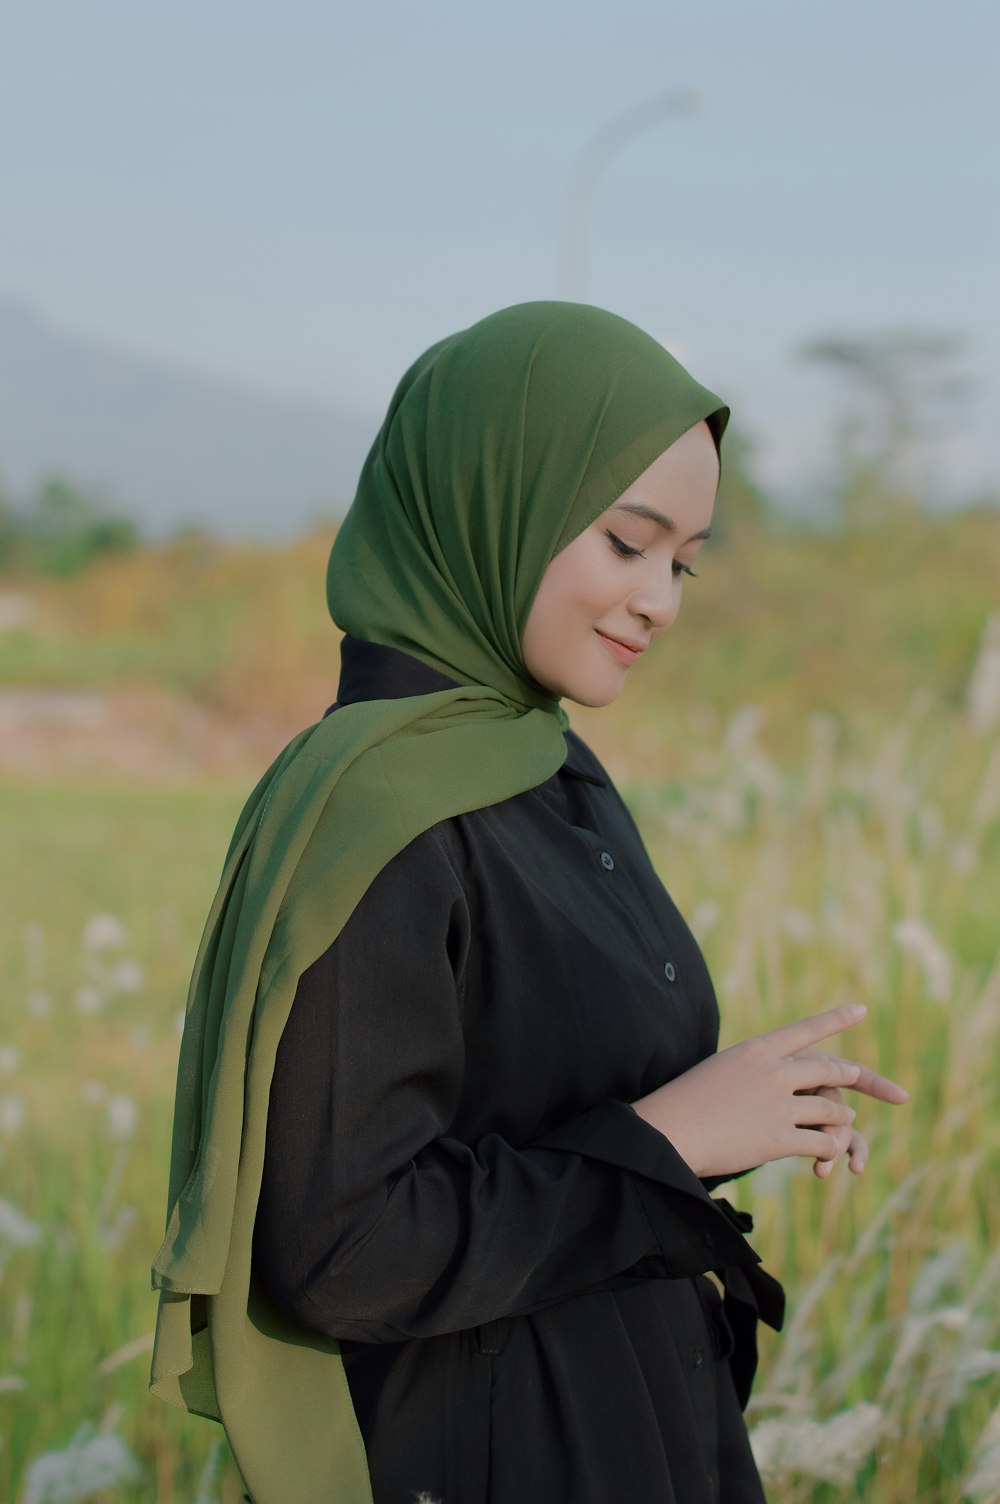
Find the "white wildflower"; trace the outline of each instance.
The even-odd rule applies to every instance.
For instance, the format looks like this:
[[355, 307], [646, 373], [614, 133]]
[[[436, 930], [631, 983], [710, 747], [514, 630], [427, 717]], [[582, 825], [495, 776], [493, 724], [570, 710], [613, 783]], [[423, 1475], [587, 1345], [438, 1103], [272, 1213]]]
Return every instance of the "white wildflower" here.
[[102, 1105], [106, 1101], [108, 1094], [107, 1089], [103, 1082], [91, 1079], [80, 1083], [80, 1096], [87, 1105], [94, 1106]]
[[764, 1421], [750, 1433], [751, 1446], [757, 1466], [766, 1481], [788, 1471], [796, 1471], [815, 1479], [842, 1486], [853, 1483], [859, 1469], [876, 1444], [883, 1425], [883, 1413], [877, 1405], [862, 1403], [820, 1422], [806, 1417], [779, 1418]]
[[987, 619], [982, 634], [967, 693], [967, 702], [971, 724], [977, 732], [991, 731], [1000, 721], [1000, 611], [994, 611]]
[[970, 839], [961, 839], [953, 845], [951, 852], [951, 866], [953, 871], [962, 874], [969, 874], [977, 868], [979, 860], [979, 855], [976, 845]]
[[994, 1504], [1000, 1492], [1000, 1405], [996, 1405], [976, 1443], [973, 1458], [973, 1470], [964, 1483], [963, 1498], [979, 1504]]
[[726, 748], [731, 752], [738, 753], [753, 747], [759, 730], [768, 716], [765, 708], [756, 704], [747, 704], [734, 711], [726, 728], [724, 739]]
[[940, 849], [944, 842], [946, 835], [945, 823], [940, 809], [936, 806], [928, 804], [919, 806], [917, 812], [917, 820], [920, 828], [923, 846], [925, 851], [936, 851]]
[[975, 1382], [994, 1373], [1000, 1372], [1000, 1351], [988, 1349], [975, 1349], [958, 1356], [953, 1363], [953, 1376], [963, 1383]]
[[720, 908], [718, 903], [710, 899], [700, 901], [694, 908], [691, 917], [691, 927], [694, 933], [700, 936], [706, 934], [718, 921], [720, 917]]
[[138, 1123], [138, 1108], [136, 1102], [130, 1097], [124, 1094], [113, 1094], [107, 1101], [107, 1121], [108, 1129], [112, 1137], [119, 1140], [129, 1139], [133, 1134]]
[[79, 986], [75, 991], [74, 1000], [77, 1009], [84, 1014], [92, 1015], [98, 1013], [103, 1007], [106, 1000], [105, 996], [99, 988], [87, 983]]
[[52, 998], [48, 993], [41, 989], [36, 988], [29, 991], [27, 999], [27, 1010], [30, 1016], [36, 1018], [48, 1017], [52, 1011]]
[[95, 1373], [99, 1376], [105, 1376], [118, 1368], [153, 1349], [155, 1337], [155, 1332], [149, 1332], [138, 1338], [133, 1339], [100, 1361], [95, 1368]]
[[725, 784], [716, 789], [711, 802], [711, 814], [721, 829], [728, 831], [738, 831], [745, 825], [747, 808], [743, 792], [733, 785]]
[[99, 913], [92, 916], [85, 925], [82, 944], [85, 950], [91, 951], [118, 947], [126, 943], [127, 933], [124, 924], [115, 916], [105, 913]]
[[0, 1049], [0, 1074], [12, 1074], [19, 1068], [21, 1056], [18, 1049], [12, 1045], [2, 1045]]
[[979, 1504], [995, 1504], [1000, 1495], [1000, 1442], [981, 1452], [977, 1459], [973, 1470], [964, 1485], [963, 1498]]
[[77, 1431], [65, 1449], [43, 1453], [31, 1462], [25, 1472], [23, 1504], [81, 1504], [97, 1492], [135, 1481], [140, 1473], [138, 1462], [117, 1435], [92, 1436], [93, 1424], [86, 1421]]
[[134, 1207], [120, 1207], [111, 1221], [99, 1227], [97, 1236], [101, 1246], [106, 1249], [116, 1249], [120, 1247], [131, 1227], [136, 1221], [138, 1214]]
[[781, 921], [784, 931], [793, 939], [804, 944], [809, 942], [813, 939], [815, 931], [815, 925], [813, 920], [807, 912], [796, 906], [787, 906], [782, 910]]
[[22, 1390], [26, 1387], [26, 1381], [22, 1376], [16, 1375], [7, 1375], [5, 1376], [0, 1376], [0, 1394], [14, 1392]]
[[151, 1032], [148, 1026], [144, 1025], [136, 1025], [129, 1031], [129, 1039], [133, 1048], [137, 1050], [143, 1050], [147, 1048], [151, 1042]]
[[12, 1137], [19, 1133], [24, 1124], [25, 1118], [25, 1105], [22, 1098], [11, 1095], [0, 1095], [0, 1136], [7, 1137]]
[[795, 1422], [780, 1418], [772, 1418], [763, 1421], [749, 1432], [749, 1439], [754, 1460], [762, 1478], [766, 1481], [778, 1476], [785, 1465], [784, 1460], [788, 1435], [793, 1431]]
[[214, 1438], [210, 1445], [207, 1457], [199, 1479], [198, 1489], [194, 1504], [214, 1504], [215, 1494], [215, 1486], [219, 1477], [224, 1456], [221, 1438]]
[[37, 1224], [31, 1221], [10, 1202], [0, 1199], [0, 1241], [5, 1241], [13, 1247], [23, 1247], [32, 1246], [40, 1241], [41, 1229]]
[[124, 959], [117, 962], [112, 969], [110, 978], [112, 986], [119, 991], [128, 992], [136, 992], [142, 987], [144, 979], [144, 970], [141, 964], [134, 960]]
[[944, 1307], [906, 1316], [901, 1325], [898, 1343], [888, 1370], [882, 1382], [881, 1393], [883, 1397], [898, 1391], [906, 1385], [909, 1380], [914, 1359], [936, 1327], [943, 1327], [947, 1330], [960, 1331], [968, 1322], [970, 1313], [966, 1307]]
[[951, 960], [947, 952], [925, 924], [918, 918], [900, 920], [892, 927], [891, 935], [901, 949], [914, 956], [921, 968], [928, 997], [939, 1002], [946, 1002], [951, 994], [952, 978]]
[[941, 1251], [927, 1257], [910, 1285], [908, 1303], [911, 1313], [930, 1312], [948, 1286], [962, 1286], [965, 1282], [965, 1272], [968, 1248], [964, 1239], [959, 1238], [951, 1242]]

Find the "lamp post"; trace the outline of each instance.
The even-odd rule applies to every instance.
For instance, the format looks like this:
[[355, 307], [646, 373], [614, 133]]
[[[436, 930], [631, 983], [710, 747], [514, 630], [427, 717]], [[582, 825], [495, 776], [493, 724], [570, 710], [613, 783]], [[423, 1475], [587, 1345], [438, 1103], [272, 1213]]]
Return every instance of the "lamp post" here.
[[558, 281], [563, 297], [575, 301], [585, 301], [587, 277], [587, 244], [592, 204], [597, 184], [614, 155], [639, 136], [666, 119], [698, 114], [702, 107], [702, 96], [695, 91], [675, 88], [617, 114], [600, 126], [580, 150], [573, 164], [562, 207], [558, 261]]

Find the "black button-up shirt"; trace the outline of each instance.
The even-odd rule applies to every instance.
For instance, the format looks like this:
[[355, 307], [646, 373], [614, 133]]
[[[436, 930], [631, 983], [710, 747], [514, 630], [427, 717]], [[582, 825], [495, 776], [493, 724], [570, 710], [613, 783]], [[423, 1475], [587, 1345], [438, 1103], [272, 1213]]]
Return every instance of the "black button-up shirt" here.
[[[419, 835], [379, 872], [331, 947], [303, 974], [279, 1048], [270, 1096], [264, 1175], [254, 1237], [254, 1266], [274, 1300], [304, 1327], [337, 1337], [368, 1456], [375, 1504], [411, 1504], [422, 1489], [444, 1504], [758, 1504], [763, 1498], [742, 1415], [756, 1363], [756, 1315], [780, 1328], [783, 1295], [743, 1236], [751, 1219], [707, 1192], [726, 1177], [701, 1181], [666, 1139], [628, 1105], [717, 1050], [719, 1013], [703, 955], [653, 867], [630, 813], [595, 754], [569, 729], [565, 764], [548, 781], [511, 799], [443, 821]], [[456, 682], [404, 652], [345, 636], [337, 707], [355, 700], [432, 693]], [[719, 1272], [724, 1300], [706, 1270]]]

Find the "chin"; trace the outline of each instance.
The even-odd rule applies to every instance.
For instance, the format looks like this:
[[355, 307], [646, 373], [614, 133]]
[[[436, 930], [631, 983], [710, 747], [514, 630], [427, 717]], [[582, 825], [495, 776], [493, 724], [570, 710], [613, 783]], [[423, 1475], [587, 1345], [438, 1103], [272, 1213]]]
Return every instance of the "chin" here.
[[607, 684], [599, 687], [596, 683], [588, 685], [567, 686], [562, 692], [563, 696], [574, 703], [593, 708], [598, 708], [612, 703], [619, 695], [623, 687], [623, 683]]

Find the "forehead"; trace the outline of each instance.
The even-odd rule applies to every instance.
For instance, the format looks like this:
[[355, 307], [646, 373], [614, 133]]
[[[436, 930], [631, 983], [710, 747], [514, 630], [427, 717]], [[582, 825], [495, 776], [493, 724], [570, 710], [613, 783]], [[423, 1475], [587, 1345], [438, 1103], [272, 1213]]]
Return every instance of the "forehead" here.
[[718, 453], [708, 425], [703, 421], [686, 432], [659, 455], [622, 493], [608, 508], [609, 512], [652, 523], [665, 533], [671, 535], [682, 533], [687, 541], [696, 536], [707, 536], [720, 474]]

